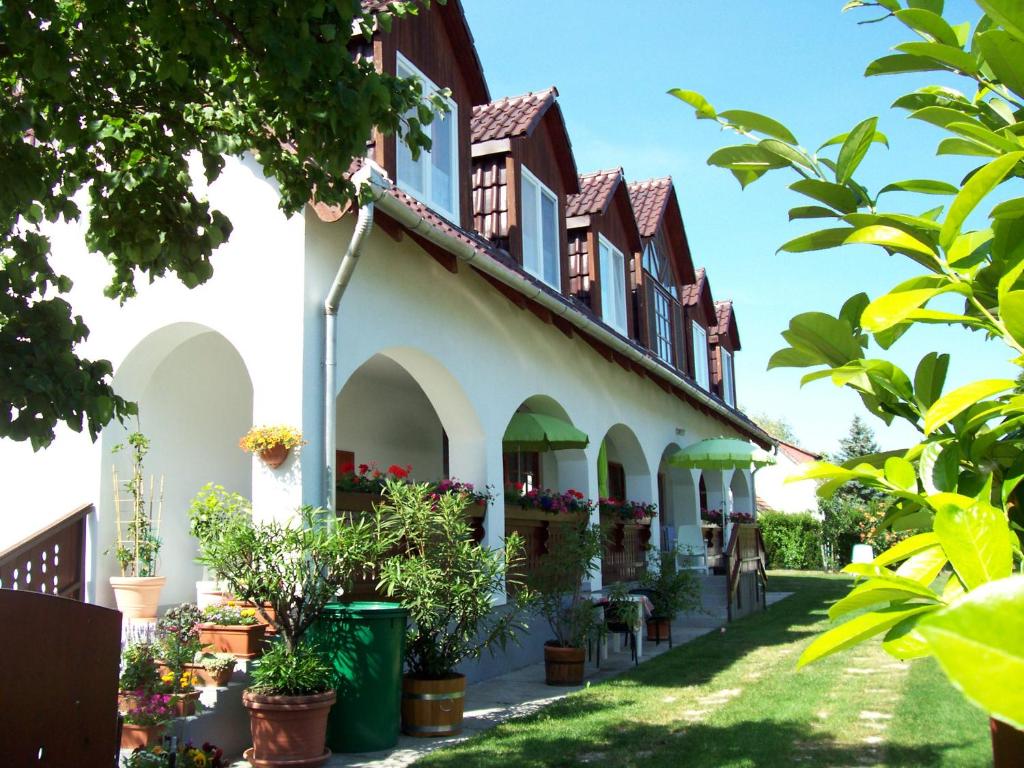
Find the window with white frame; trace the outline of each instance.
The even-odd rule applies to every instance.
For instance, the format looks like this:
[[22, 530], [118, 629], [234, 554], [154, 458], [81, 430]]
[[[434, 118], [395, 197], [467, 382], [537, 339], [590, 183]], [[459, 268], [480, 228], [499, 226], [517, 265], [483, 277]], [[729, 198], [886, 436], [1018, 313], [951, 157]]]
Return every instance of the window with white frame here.
[[[414, 159], [411, 150], [402, 139], [396, 137], [397, 175], [398, 186], [455, 223], [459, 223], [458, 148], [458, 106], [453, 102], [449, 102], [449, 111], [435, 115], [431, 124], [422, 127], [431, 140], [431, 149], [421, 150], [419, 156]], [[399, 53], [397, 59], [397, 75], [404, 78], [415, 77], [421, 81], [424, 99], [440, 89]], [[405, 114], [407, 118], [416, 116], [416, 109]]]
[[722, 371], [722, 382], [723, 398], [728, 405], [735, 406], [733, 358], [730, 352], [724, 348], [720, 348], [721, 353]]
[[654, 342], [654, 349], [658, 357], [670, 365], [674, 363], [673, 357], [671, 310], [670, 298], [660, 286], [655, 285], [650, 292], [653, 298]]
[[646, 245], [643, 252], [643, 266], [665, 289], [673, 298], [677, 297], [676, 288], [670, 266], [667, 259], [663, 257], [653, 238]]
[[536, 178], [526, 167], [522, 165], [521, 182], [522, 191], [521, 198], [523, 268], [557, 290], [561, 290], [561, 273], [559, 253], [559, 235], [558, 200], [555, 194]]
[[625, 265], [623, 253], [614, 247], [604, 237], [599, 236], [599, 247], [601, 299], [601, 311], [604, 322], [622, 334], [627, 336], [626, 292], [625, 285]]
[[696, 382], [705, 390], [709, 390], [708, 350], [707, 345], [707, 335], [705, 329], [696, 322], [691, 321], [694, 361], [694, 374]]

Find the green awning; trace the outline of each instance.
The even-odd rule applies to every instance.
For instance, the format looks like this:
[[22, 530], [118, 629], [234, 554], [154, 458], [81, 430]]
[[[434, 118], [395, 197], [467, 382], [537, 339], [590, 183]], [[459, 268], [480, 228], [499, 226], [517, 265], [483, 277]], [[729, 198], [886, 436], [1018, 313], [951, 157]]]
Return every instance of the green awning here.
[[585, 448], [590, 441], [587, 435], [566, 421], [544, 414], [525, 412], [517, 412], [512, 418], [503, 438], [504, 447], [515, 450], [542, 451]]
[[740, 439], [719, 437], [700, 441], [671, 455], [666, 461], [673, 466], [687, 468], [712, 469], [750, 469], [775, 464], [775, 457], [749, 442]]

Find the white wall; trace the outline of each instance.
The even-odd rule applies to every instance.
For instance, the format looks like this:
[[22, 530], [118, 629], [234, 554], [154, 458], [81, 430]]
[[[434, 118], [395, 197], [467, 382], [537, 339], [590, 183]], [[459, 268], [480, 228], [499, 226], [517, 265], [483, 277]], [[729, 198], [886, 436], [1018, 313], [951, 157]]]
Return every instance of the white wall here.
[[772, 510], [789, 513], [810, 512], [817, 515], [817, 482], [807, 480], [790, 483], [785, 482], [786, 478], [794, 474], [802, 467], [795, 462], [783, 451], [778, 450], [777, 464], [759, 469], [756, 473], [757, 497]]

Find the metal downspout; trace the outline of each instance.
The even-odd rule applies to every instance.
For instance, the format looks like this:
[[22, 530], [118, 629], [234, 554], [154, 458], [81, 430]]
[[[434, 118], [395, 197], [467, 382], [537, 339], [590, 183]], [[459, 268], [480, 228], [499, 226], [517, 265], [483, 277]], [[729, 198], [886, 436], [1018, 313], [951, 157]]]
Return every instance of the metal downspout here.
[[365, 239], [372, 229], [375, 207], [372, 201], [360, 206], [353, 234], [324, 303], [325, 340], [324, 359], [324, 473], [326, 508], [333, 511], [336, 504], [335, 460], [336, 442], [336, 418], [337, 312], [342, 297], [351, 279]]

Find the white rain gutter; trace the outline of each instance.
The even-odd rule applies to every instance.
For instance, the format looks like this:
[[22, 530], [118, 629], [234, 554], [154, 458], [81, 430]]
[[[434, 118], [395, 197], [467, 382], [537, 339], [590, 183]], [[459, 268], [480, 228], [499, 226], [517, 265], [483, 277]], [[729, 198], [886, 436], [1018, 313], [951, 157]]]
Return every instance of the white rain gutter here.
[[519, 272], [496, 260], [484, 257], [469, 243], [440, 231], [388, 192], [394, 186], [378, 167], [367, 161], [366, 166], [373, 169], [366, 179], [371, 189], [373, 198], [380, 209], [407, 229], [423, 237], [477, 269], [509, 286], [528, 299], [536, 301], [557, 316], [563, 317], [576, 327], [611, 347], [616, 351], [684, 391], [691, 397], [745, 432], [760, 433], [767, 443], [776, 443], [768, 433], [741, 419], [709, 395], [666, 368], [652, 356], [641, 351], [602, 325], [573, 310], [569, 305], [539, 287]]
[[[372, 230], [375, 206], [372, 200], [359, 207], [354, 231], [324, 303], [324, 464], [326, 491], [326, 509], [335, 510], [336, 495], [335, 464], [336, 438], [337, 314], [339, 304], [352, 276], [366, 238]], [[383, 180], [375, 169], [367, 165], [352, 178], [357, 189], [368, 180], [375, 191]]]

